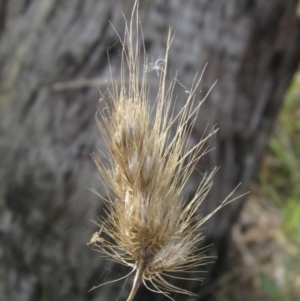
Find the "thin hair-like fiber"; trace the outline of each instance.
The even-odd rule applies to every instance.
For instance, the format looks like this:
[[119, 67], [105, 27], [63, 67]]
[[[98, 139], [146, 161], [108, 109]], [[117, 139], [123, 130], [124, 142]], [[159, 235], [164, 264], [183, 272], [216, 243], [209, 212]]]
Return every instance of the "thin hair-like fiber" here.
[[[100, 232], [94, 234], [90, 243], [100, 251], [115, 261], [132, 268], [130, 274], [135, 272], [132, 289], [126, 301], [132, 301], [139, 287], [143, 283], [149, 290], [163, 294], [171, 299], [170, 293], [194, 294], [184, 289], [177, 287], [166, 281], [165, 277], [184, 279], [172, 274], [178, 272], [188, 273], [196, 267], [204, 265], [209, 259], [203, 249], [199, 249], [199, 244], [204, 238], [200, 230], [203, 224], [216, 212], [231, 201], [232, 192], [215, 210], [201, 219], [197, 214], [197, 210], [206, 197], [212, 185], [212, 178], [218, 168], [209, 173], [205, 174], [193, 198], [188, 202], [182, 199], [181, 194], [184, 187], [200, 158], [209, 151], [206, 146], [208, 138], [216, 132], [215, 128], [200, 140], [195, 146], [189, 148], [187, 143], [196, 120], [201, 105], [207, 96], [195, 105], [195, 92], [200, 82], [203, 73], [193, 82], [182, 109], [175, 115], [172, 99], [174, 86], [177, 81], [174, 77], [167, 85], [167, 71], [168, 53], [172, 39], [171, 30], [168, 36], [165, 56], [159, 58], [158, 62], [148, 62], [144, 47], [144, 60], [140, 58], [138, 36], [133, 43], [133, 31], [142, 35], [138, 15], [138, 2], [136, 0], [129, 25], [125, 20], [125, 36], [122, 42], [121, 80], [115, 81], [112, 77], [112, 87], [108, 90], [109, 102], [104, 110], [100, 112], [101, 118], [97, 120], [97, 124], [108, 150], [108, 165], [95, 154], [92, 155], [102, 178], [111, 192], [109, 198], [104, 200], [107, 216], [99, 220]], [[148, 96], [147, 73], [152, 70], [156, 71], [159, 82], [155, 105], [151, 108]], [[175, 134], [171, 136], [171, 126], [176, 128]]]

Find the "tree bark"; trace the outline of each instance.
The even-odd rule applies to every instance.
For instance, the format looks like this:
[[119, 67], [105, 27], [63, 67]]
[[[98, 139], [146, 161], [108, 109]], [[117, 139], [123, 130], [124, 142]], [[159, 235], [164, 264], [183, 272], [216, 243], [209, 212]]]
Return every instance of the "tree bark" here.
[[[103, 141], [99, 135], [94, 119], [99, 97], [98, 87], [102, 88], [110, 77], [107, 51], [109, 55], [113, 74], [119, 74], [120, 42], [116, 31], [122, 36], [124, 29], [123, 13], [129, 20], [134, 1], [74, 0], [5, 0], [0, 3], [0, 164], [0, 239], [1, 281], [0, 300], [124, 300], [130, 290], [130, 280], [116, 284], [109, 284], [87, 293], [92, 286], [126, 275], [126, 269], [108, 261], [89, 249], [86, 244], [97, 227], [92, 223], [102, 212], [102, 201], [86, 188], [93, 188], [104, 194], [104, 187], [95, 174], [96, 169], [90, 157], [91, 153], [103, 148]], [[139, 10], [147, 53], [155, 59], [164, 54], [169, 26], [173, 28], [175, 35], [169, 55], [169, 70], [174, 74], [178, 69], [178, 79], [181, 84], [176, 86], [177, 106], [182, 106], [186, 89], [190, 86], [197, 71], [201, 72], [208, 61], [198, 96], [200, 100], [216, 79], [217, 84], [203, 106], [191, 139], [198, 141], [207, 126], [219, 125], [220, 130], [211, 143], [214, 148], [204, 162], [199, 162], [198, 169], [202, 172], [216, 165], [221, 167], [215, 178], [213, 188], [203, 209], [203, 215], [211, 211], [241, 182], [235, 196], [249, 190], [251, 181], [257, 174], [266, 144], [282, 102], [283, 96], [299, 62], [300, 28], [296, 13], [297, 0], [228, 0], [152, 1], [140, 0]], [[213, 244], [209, 251], [210, 255], [217, 256], [215, 262], [207, 267], [206, 283], [214, 280], [226, 255], [232, 226], [239, 214], [243, 203], [241, 198], [225, 208], [207, 223], [203, 232], [206, 237], [205, 245]], [[193, 195], [202, 174], [194, 173], [183, 195]], [[164, 296], [151, 293], [142, 288], [136, 300], [165, 300]], [[183, 287], [200, 294], [202, 289], [198, 282], [188, 281]], [[150, 81], [157, 76], [155, 72], [149, 72]]]

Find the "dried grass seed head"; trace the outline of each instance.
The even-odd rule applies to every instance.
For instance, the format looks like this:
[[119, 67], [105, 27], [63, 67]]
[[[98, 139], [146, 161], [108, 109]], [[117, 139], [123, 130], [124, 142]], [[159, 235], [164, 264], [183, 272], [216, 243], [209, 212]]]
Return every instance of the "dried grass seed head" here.
[[[107, 207], [107, 218], [101, 221], [101, 237], [97, 238], [93, 237], [91, 242], [102, 252], [108, 255], [116, 261], [133, 268], [136, 273], [132, 290], [127, 300], [132, 300], [139, 286], [142, 282], [150, 289], [170, 297], [169, 292], [177, 292], [192, 295], [192, 293], [168, 283], [163, 277], [173, 272], [187, 271], [204, 263], [208, 260], [197, 247], [203, 238], [199, 230], [205, 221], [227, 203], [227, 198], [214, 212], [199, 220], [196, 213], [212, 185], [212, 177], [216, 169], [204, 177], [192, 200], [187, 204], [181, 197], [181, 193], [197, 162], [206, 152], [205, 144], [210, 136], [215, 133], [215, 129], [200, 140], [196, 146], [188, 148], [187, 143], [198, 114], [201, 103], [194, 105], [195, 91], [201, 79], [194, 82], [187, 97], [185, 105], [176, 116], [172, 112], [172, 96], [176, 78], [167, 87], [167, 69], [168, 53], [171, 41], [171, 33], [169, 32], [165, 56], [159, 59], [159, 70], [153, 68], [158, 74], [158, 90], [154, 108], [150, 108], [148, 96], [147, 73], [151, 64], [147, 64], [147, 57], [141, 62], [138, 41], [133, 44], [133, 31], [140, 32], [138, 17], [138, 11], [135, 7], [129, 26], [126, 22], [125, 36], [123, 43], [121, 79], [119, 84], [113, 81], [112, 89], [109, 94], [109, 103], [97, 123], [100, 131], [106, 142], [109, 152], [109, 167], [96, 154], [92, 155], [102, 177], [110, 188], [113, 194], [105, 203]], [[176, 126], [176, 133], [172, 138], [170, 132], [171, 126]]]

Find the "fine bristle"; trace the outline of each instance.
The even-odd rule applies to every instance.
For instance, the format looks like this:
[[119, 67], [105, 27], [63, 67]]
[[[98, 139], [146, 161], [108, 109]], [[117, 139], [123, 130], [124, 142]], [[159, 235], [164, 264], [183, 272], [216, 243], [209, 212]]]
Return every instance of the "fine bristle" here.
[[[207, 151], [207, 139], [217, 131], [214, 129], [200, 140], [195, 146], [189, 148], [187, 143], [203, 99], [196, 105], [195, 100], [195, 92], [201, 79], [201, 75], [192, 85], [183, 108], [175, 115], [173, 108], [172, 95], [176, 79], [172, 79], [167, 85], [167, 69], [168, 53], [172, 37], [170, 30], [168, 37], [165, 56], [154, 63], [148, 63], [146, 53], [142, 53], [144, 58], [141, 62], [138, 42], [133, 43], [133, 31], [140, 32], [137, 6], [135, 6], [130, 24], [126, 23], [125, 36], [122, 45], [121, 80], [112, 83], [106, 109], [100, 112], [101, 118], [97, 119], [97, 124], [108, 149], [109, 167], [96, 154], [92, 155], [101, 175], [112, 193], [105, 203], [107, 215], [100, 223], [100, 233], [93, 236], [91, 243], [101, 251], [119, 263], [132, 267], [136, 274], [132, 290], [127, 300], [132, 300], [140, 284], [144, 283], [150, 290], [161, 293], [171, 298], [170, 293], [175, 292], [193, 295], [193, 293], [174, 286], [165, 280], [165, 276], [178, 278], [174, 272], [186, 271], [204, 264], [208, 259], [198, 247], [203, 237], [200, 232], [200, 228], [206, 220], [227, 203], [227, 199], [209, 215], [201, 219], [197, 217], [197, 210], [207, 195], [212, 185], [212, 178], [216, 171], [216, 167], [211, 173], [204, 176], [193, 198], [188, 203], [182, 199], [181, 193], [197, 162]], [[151, 106], [148, 97], [147, 73], [150, 67], [157, 72], [159, 85], [155, 104]], [[171, 127], [175, 127], [176, 131], [174, 135], [170, 133]]]

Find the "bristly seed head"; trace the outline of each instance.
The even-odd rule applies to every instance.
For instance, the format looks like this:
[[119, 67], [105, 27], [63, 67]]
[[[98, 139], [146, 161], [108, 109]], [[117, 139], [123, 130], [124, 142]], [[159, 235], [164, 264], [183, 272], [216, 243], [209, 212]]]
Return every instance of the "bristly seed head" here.
[[[140, 63], [139, 43], [133, 44], [133, 29], [139, 32], [138, 10], [135, 3], [130, 25], [126, 27], [123, 47], [120, 85], [113, 83], [109, 98], [111, 105], [100, 113], [102, 118], [97, 120], [98, 127], [108, 147], [110, 165], [106, 166], [96, 154], [92, 155], [102, 177], [110, 188], [113, 194], [105, 203], [108, 213], [106, 219], [100, 222], [100, 235], [93, 235], [90, 243], [119, 263], [132, 267], [136, 273], [132, 290], [127, 300], [132, 301], [140, 284], [144, 283], [150, 290], [161, 293], [169, 297], [171, 292], [175, 292], [193, 295], [193, 293], [174, 286], [166, 281], [164, 276], [172, 276], [171, 272], [188, 271], [207, 262], [207, 258], [197, 246], [203, 238], [199, 229], [213, 214], [227, 203], [228, 198], [208, 216], [198, 220], [196, 212], [211, 188], [213, 175], [216, 169], [204, 177], [192, 200], [187, 203], [182, 200], [181, 193], [197, 162], [208, 151], [205, 147], [206, 141], [216, 131], [214, 130], [201, 140], [193, 148], [188, 148], [187, 143], [201, 104], [194, 105], [195, 91], [199, 84], [201, 77], [193, 83], [184, 106], [178, 114], [172, 117], [172, 94], [176, 79], [171, 80], [170, 85], [166, 85], [168, 51], [172, 37], [169, 33], [165, 57], [159, 59], [159, 86], [154, 109], [150, 110], [150, 104], [148, 98], [147, 74], [149, 67], [145, 53], [144, 63]], [[171, 138], [170, 130], [171, 126], [176, 126], [176, 134]], [[136, 20], [135, 27], [132, 20]]]

